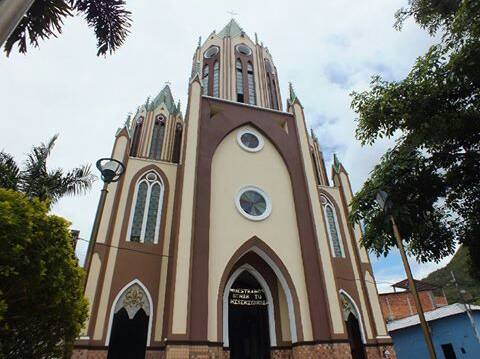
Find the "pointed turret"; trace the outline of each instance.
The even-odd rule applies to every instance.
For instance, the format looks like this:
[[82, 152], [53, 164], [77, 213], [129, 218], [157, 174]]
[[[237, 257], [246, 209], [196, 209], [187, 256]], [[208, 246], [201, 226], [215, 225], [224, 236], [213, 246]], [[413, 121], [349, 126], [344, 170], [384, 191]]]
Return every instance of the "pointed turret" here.
[[245, 33], [238, 23], [237, 23], [235, 19], [232, 18], [229, 22], [218, 34], [218, 36], [222, 38], [227, 37], [233, 37], [243, 34], [241, 33]]
[[175, 110], [175, 103], [171, 91], [170, 87], [167, 83], [164, 87], [155, 98], [151, 103], [147, 100], [147, 110], [152, 110], [162, 105], [163, 104], [167, 110], [172, 114]]

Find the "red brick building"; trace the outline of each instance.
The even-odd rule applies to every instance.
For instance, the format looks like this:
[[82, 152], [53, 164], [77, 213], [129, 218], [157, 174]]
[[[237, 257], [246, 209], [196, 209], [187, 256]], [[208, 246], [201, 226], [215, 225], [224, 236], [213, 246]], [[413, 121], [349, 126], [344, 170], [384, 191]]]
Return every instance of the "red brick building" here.
[[[392, 285], [395, 292], [379, 294], [381, 307], [384, 318], [388, 322], [417, 314], [417, 311], [412, 293], [410, 292], [407, 279]], [[448, 304], [442, 288], [422, 281], [415, 280], [422, 307], [425, 312], [431, 311]], [[403, 290], [398, 292], [397, 289]]]

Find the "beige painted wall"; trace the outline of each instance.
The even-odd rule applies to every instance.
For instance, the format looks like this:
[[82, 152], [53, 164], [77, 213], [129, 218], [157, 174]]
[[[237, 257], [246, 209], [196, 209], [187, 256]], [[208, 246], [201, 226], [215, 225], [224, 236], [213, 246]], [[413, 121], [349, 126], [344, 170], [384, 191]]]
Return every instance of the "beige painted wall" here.
[[346, 215], [343, 211], [340, 192], [338, 187], [318, 186], [324, 191], [331, 195], [340, 210], [340, 214], [336, 211], [337, 218], [341, 218], [341, 224], [338, 226], [343, 225], [343, 231], [347, 238], [341, 238], [348, 251], [355, 280], [355, 285], [359, 294], [360, 303], [355, 303], [360, 307], [362, 319], [366, 332], [366, 336], [369, 340], [374, 338], [371, 327], [367, 307], [366, 300], [363, 294], [361, 283], [362, 279], [358, 270], [352, 241], [350, 239], [347, 219]]
[[[162, 235], [166, 236], [170, 232], [172, 217], [174, 190], [174, 186], [178, 167], [174, 164], [137, 158], [130, 158], [124, 176], [124, 186], [121, 195], [118, 208], [118, 215], [115, 221], [111, 246], [118, 247], [120, 240], [121, 230], [124, 220], [130, 220], [124, 218], [125, 211], [129, 188], [133, 177], [144, 168], [154, 163], [164, 172], [170, 185], [168, 199], [167, 210], [166, 217], [167, 215], [166, 232]], [[96, 340], [101, 340], [103, 336], [103, 331], [108, 322], [108, 314], [110, 310], [108, 307], [108, 300], [110, 295], [110, 291], [118, 249], [110, 246], [109, 255], [105, 272], [105, 277], [102, 289], [97, 319], [95, 325], [93, 338]], [[129, 209], [127, 213], [130, 213], [130, 207]]]
[[[354, 225], [354, 231], [356, 242], [355, 240], [360, 255], [360, 259], [362, 263], [369, 263], [369, 258], [366, 249], [360, 245], [361, 235], [361, 230], [359, 225]], [[347, 175], [342, 171], [339, 176], [344, 190], [345, 199], [346, 199], [349, 210], [351, 205], [349, 205], [353, 198], [352, 196], [352, 192], [349, 179]]]
[[180, 222], [179, 226], [177, 259], [176, 266], [175, 288], [172, 327], [173, 334], [185, 334], [187, 326], [188, 300], [188, 292], [190, 269], [190, 261], [192, 234], [193, 206], [196, 166], [197, 145], [199, 116], [201, 93], [201, 88], [199, 82], [193, 82], [191, 86], [189, 115], [187, 129], [187, 136], [188, 140], [185, 145], [185, 167], [181, 199]]
[[323, 268], [324, 280], [326, 288], [327, 300], [330, 309], [332, 328], [334, 333], [344, 333], [343, 321], [337, 289], [335, 283], [331, 259], [330, 247], [323, 218], [323, 210], [320, 204], [313, 165], [310, 154], [307, 132], [302, 108], [298, 102], [293, 105], [293, 113], [299, 129], [299, 137], [304, 165], [306, 173], [307, 182], [317, 237], [321, 261]]
[[379, 336], [386, 336], [387, 332], [384, 320], [379, 301], [378, 296], [377, 287], [376, 289], [375, 281], [371, 274], [367, 271], [365, 274], [365, 279], [366, 283], [367, 291], [369, 297], [373, 312], [375, 325]]
[[[217, 341], [217, 320], [223, 320], [217, 317], [217, 298], [221, 278], [227, 264], [234, 253], [241, 245], [253, 236], [257, 236], [273, 249], [288, 269], [298, 294], [304, 334], [304, 340], [312, 340], [312, 330], [300, 246], [291, 181], [285, 164], [274, 146], [265, 138], [264, 148], [259, 152], [251, 153], [242, 149], [237, 142], [238, 129], [226, 136], [215, 152], [212, 163], [212, 181], [210, 222], [209, 285], [209, 311], [208, 340]], [[235, 205], [235, 198], [239, 190], [246, 185], [258, 186], [270, 196], [272, 204], [271, 216], [262, 221], [251, 221], [240, 214]]]

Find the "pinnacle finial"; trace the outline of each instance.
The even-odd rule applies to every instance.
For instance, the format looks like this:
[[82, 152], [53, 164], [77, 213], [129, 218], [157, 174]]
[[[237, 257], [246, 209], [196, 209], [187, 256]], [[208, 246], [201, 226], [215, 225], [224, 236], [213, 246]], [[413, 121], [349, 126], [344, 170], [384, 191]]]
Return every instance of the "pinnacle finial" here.
[[201, 44], [202, 38], [203, 37], [199, 36], [198, 43], [198, 47], [201, 47]]
[[289, 89], [290, 101], [293, 103], [297, 98], [297, 97], [294, 90], [293, 86], [291, 82], [289, 82]]
[[338, 173], [340, 172], [341, 163], [338, 158], [336, 153], [333, 154], [334, 158], [334, 161], [333, 166], [334, 170]]

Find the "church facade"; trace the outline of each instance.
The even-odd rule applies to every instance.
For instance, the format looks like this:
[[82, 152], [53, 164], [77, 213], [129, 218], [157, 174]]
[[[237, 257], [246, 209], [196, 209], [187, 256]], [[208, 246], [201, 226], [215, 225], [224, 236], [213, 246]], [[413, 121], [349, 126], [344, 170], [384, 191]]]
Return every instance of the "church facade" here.
[[175, 102], [168, 85], [152, 101], [148, 100], [116, 134], [112, 157], [126, 165], [121, 181], [108, 185], [108, 196], [101, 212], [99, 231], [87, 267], [88, 273], [85, 294], [90, 304], [89, 318], [74, 349], [73, 358], [355, 358], [395, 358], [391, 338], [387, 333], [367, 252], [360, 244], [361, 230], [347, 221], [352, 192], [347, 172], [336, 157], [329, 179], [318, 140], [308, 132], [302, 106], [291, 87], [284, 109], [280, 93], [277, 70], [268, 49], [250, 38], [233, 19], [218, 33], [214, 32], [195, 49], [185, 116]]

